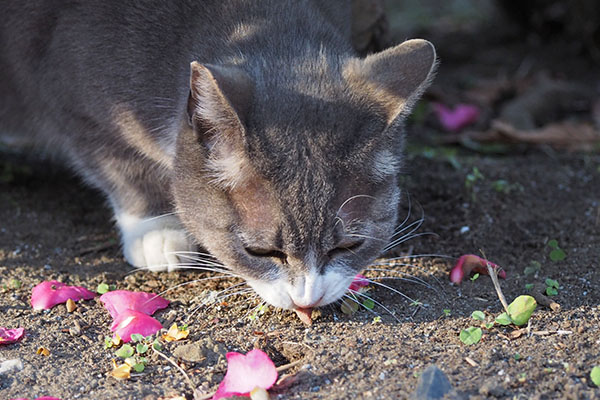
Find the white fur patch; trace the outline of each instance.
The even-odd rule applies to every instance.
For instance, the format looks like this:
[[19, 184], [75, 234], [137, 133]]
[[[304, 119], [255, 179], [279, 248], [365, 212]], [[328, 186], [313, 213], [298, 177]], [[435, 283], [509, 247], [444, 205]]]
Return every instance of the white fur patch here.
[[187, 237], [187, 233], [182, 228], [178, 218], [174, 216], [169, 216], [150, 218], [141, 218], [125, 213], [118, 213], [116, 217], [118, 225], [121, 231], [124, 256], [129, 263], [136, 267], [145, 268], [154, 272], [167, 270], [171, 271], [178, 268], [180, 261], [179, 257], [173, 253], [181, 251], [192, 251], [193, 247]]
[[390, 176], [396, 175], [399, 171], [399, 162], [397, 158], [393, 155], [391, 151], [387, 150], [383, 150], [376, 154], [373, 167], [373, 171], [376, 178], [382, 180]]
[[250, 176], [249, 167], [244, 155], [240, 152], [236, 151], [227, 152], [227, 145], [224, 149], [215, 150], [218, 154], [211, 155], [206, 166], [212, 183], [216, 184], [224, 188], [233, 189]]
[[319, 274], [315, 268], [311, 268], [309, 273], [303, 277], [296, 280], [294, 285], [291, 285], [286, 277], [281, 277], [273, 281], [247, 280], [251, 287], [266, 301], [272, 305], [285, 309], [303, 308], [323, 306], [338, 300], [346, 293], [353, 279], [353, 275], [344, 273], [344, 267], [340, 268], [329, 268], [325, 274]]

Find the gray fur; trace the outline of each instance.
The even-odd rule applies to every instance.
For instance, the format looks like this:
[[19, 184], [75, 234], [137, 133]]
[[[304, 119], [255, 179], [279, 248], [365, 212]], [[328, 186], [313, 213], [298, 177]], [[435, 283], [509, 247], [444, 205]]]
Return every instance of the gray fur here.
[[[310, 254], [321, 275], [342, 265], [346, 275], [351, 277], [379, 254], [392, 234], [397, 218], [398, 191], [395, 174], [377, 165], [381, 151], [399, 167], [402, 160], [402, 120], [429, 82], [436, 61], [432, 45], [417, 40], [364, 59], [357, 58], [351, 42], [350, 0], [324, 5], [318, 0], [191, 0], [167, 1], [6, 0], [0, 35], [0, 130], [15, 133], [51, 150], [59, 149], [76, 171], [106, 194], [116, 212], [147, 218], [177, 210], [184, 226], [198, 242], [236, 272], [249, 279], [266, 281], [283, 276], [292, 283], [307, 273], [306, 259]], [[353, 251], [344, 251], [358, 242], [354, 235], [371, 237]], [[277, 251], [264, 257], [246, 249], [261, 249]]]

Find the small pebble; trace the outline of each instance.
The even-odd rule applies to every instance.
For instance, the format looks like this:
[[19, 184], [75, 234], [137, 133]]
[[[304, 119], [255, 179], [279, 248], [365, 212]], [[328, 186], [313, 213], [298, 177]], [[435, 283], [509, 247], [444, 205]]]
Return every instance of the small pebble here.
[[21, 360], [19, 359], [10, 359], [12, 360], [7, 360], [0, 363], [0, 376], [1, 376], [5, 374], [9, 374], [20, 371], [23, 369], [23, 364]]

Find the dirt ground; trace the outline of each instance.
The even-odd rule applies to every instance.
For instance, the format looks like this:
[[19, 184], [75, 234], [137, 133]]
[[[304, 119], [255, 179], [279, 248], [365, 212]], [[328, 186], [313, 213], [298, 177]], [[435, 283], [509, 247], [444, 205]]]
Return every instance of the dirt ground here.
[[[86, 187], [68, 171], [50, 162], [41, 162], [3, 148], [0, 158], [0, 326], [26, 328], [26, 336], [18, 343], [0, 347], [0, 360], [20, 359], [24, 369], [0, 374], [0, 398], [54, 396], [63, 399], [166, 399], [179, 395], [192, 399], [192, 389], [180, 371], [164, 359], [152, 355], [146, 370], [123, 382], [108, 376], [115, 350], [104, 349], [104, 337], [110, 334], [110, 316], [97, 300], [80, 302], [72, 314], [61, 305], [47, 311], [33, 311], [29, 303], [32, 287], [44, 280], [54, 279], [94, 289], [101, 283], [113, 284], [120, 289], [160, 292], [173, 303], [155, 315], [167, 327], [172, 321], [189, 324], [190, 336], [185, 341], [166, 343], [163, 352], [187, 372], [194, 386], [207, 393], [215, 389], [226, 371], [224, 356], [227, 351], [247, 352], [256, 346], [266, 351], [278, 366], [299, 360], [286, 384], [271, 392], [273, 399], [384, 399], [411, 398], [423, 370], [434, 363], [444, 372], [455, 390], [454, 398], [549, 399], [600, 399], [600, 389], [591, 383], [589, 373], [600, 359], [600, 151], [572, 152], [548, 146], [511, 145], [493, 153], [437, 144], [441, 132], [429, 113], [422, 122], [415, 118], [409, 126], [403, 213], [410, 211], [409, 223], [424, 216], [424, 222], [415, 233], [423, 233], [399, 245], [395, 253], [412, 257], [395, 260], [385, 258], [366, 275], [388, 286], [371, 285], [370, 296], [377, 301], [372, 310], [360, 309], [352, 315], [343, 314], [338, 303], [323, 308], [311, 327], [304, 326], [292, 312], [269, 308], [257, 310], [257, 299], [239, 294], [214, 302], [215, 296], [234, 293], [243, 286], [220, 292], [242, 282], [229, 279], [200, 280], [214, 275], [190, 270], [156, 274], [135, 271], [124, 262], [110, 212], [100, 194]], [[455, 35], [433, 30], [421, 32], [437, 44], [442, 62], [437, 81], [430, 93], [462, 93], [466, 77], [491, 77], [517, 70], [525, 57], [534, 56], [530, 74], [543, 70], [596, 87], [600, 84], [586, 60], [564, 57], [544, 46], [525, 44], [517, 38], [492, 30], [474, 32], [458, 30]], [[482, 341], [468, 347], [459, 340], [460, 329], [478, 325], [470, 313], [481, 309], [489, 319], [503, 311], [490, 279], [484, 276], [455, 285], [448, 281], [448, 272], [459, 255], [480, 252], [506, 270], [507, 279], [500, 282], [508, 300], [529, 292], [526, 283], [542, 284], [549, 277], [561, 285], [554, 300], [561, 305], [558, 311], [539, 305], [525, 334], [511, 339], [512, 327], [485, 328]], [[548, 242], [554, 238], [567, 255], [563, 261], [551, 261]], [[51, 351], [49, 356], [35, 354], [40, 345]], [[538, 262], [540, 269], [529, 275], [524, 270]]]

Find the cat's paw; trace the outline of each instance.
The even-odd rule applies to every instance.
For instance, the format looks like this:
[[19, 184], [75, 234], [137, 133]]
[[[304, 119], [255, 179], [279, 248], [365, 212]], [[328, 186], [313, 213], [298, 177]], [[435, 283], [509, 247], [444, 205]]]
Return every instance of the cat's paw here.
[[129, 215], [119, 214], [116, 219], [121, 230], [124, 256], [129, 263], [136, 267], [154, 271], [171, 271], [178, 268], [182, 268], [181, 263], [185, 263], [186, 259], [177, 255], [178, 252], [186, 252], [193, 251], [195, 247], [191, 244], [186, 232], [182, 227], [177, 217], [169, 216], [150, 218], [140, 218]]

